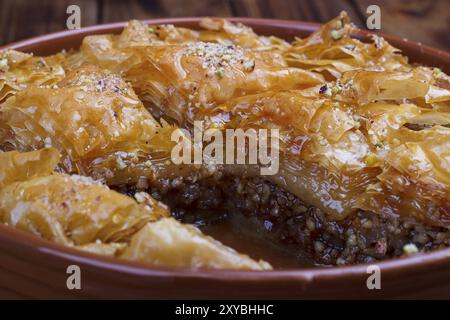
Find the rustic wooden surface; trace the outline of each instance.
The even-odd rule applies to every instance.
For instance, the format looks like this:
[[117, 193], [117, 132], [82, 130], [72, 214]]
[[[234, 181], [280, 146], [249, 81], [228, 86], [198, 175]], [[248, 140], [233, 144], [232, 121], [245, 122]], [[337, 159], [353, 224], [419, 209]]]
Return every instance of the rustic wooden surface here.
[[382, 32], [395, 35], [450, 51], [450, 0], [127, 0], [0, 0], [0, 45], [26, 38], [54, 31], [64, 30], [67, 18], [66, 9], [69, 4], [76, 4], [80, 6], [82, 14], [82, 27], [102, 23], [125, 21], [131, 19], [145, 19], [165, 17], [194, 16], [239, 16], [273, 18], [321, 22], [328, 21], [342, 10], [346, 10], [354, 22], [361, 27], [365, 27], [366, 11], [367, 5], [376, 4], [380, 6], [382, 13]]

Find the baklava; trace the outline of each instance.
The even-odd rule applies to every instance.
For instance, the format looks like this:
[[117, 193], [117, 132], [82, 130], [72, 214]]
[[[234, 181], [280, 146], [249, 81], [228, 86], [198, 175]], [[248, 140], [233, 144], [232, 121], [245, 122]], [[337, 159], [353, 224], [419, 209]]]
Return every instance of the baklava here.
[[[231, 224], [234, 231], [275, 247], [313, 265], [328, 266], [363, 263], [448, 247], [450, 242], [450, 79], [441, 69], [407, 63], [408, 59], [382, 38], [374, 35], [371, 42], [363, 42], [354, 37], [357, 31], [344, 12], [307, 37], [289, 42], [275, 37], [257, 35], [249, 27], [218, 19], [203, 19], [197, 31], [168, 25], [148, 25], [131, 20], [120, 35], [93, 35], [85, 38], [79, 50], [43, 57], [7, 50], [0, 53], [0, 149], [0, 218], [4, 223], [62, 244], [102, 254], [160, 265], [185, 266], [196, 268], [272, 269], [269, 263], [252, 259], [205, 235], [198, 228]], [[230, 164], [216, 163], [176, 164], [170, 157], [175, 144], [171, 136], [176, 129], [193, 134], [196, 124], [224, 133], [228, 130], [279, 130], [279, 169], [272, 175], [261, 175], [261, 164]]]

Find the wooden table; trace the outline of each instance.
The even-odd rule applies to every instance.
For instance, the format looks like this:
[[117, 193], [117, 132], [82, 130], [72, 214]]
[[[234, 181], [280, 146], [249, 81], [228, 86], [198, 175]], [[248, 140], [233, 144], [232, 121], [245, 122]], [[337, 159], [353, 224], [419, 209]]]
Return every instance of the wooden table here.
[[69, 4], [77, 4], [81, 7], [82, 26], [121, 21], [132, 19], [146, 19], [164, 17], [189, 16], [239, 16], [273, 18], [322, 22], [329, 20], [342, 10], [346, 10], [354, 22], [361, 27], [365, 26], [366, 14], [366, 8], [371, 4], [378, 4], [381, 9], [382, 32], [406, 38], [449, 51], [450, 47], [450, 0], [289, 0], [128, 0], [0, 0], [0, 45], [41, 34], [65, 29], [67, 16], [66, 9]]

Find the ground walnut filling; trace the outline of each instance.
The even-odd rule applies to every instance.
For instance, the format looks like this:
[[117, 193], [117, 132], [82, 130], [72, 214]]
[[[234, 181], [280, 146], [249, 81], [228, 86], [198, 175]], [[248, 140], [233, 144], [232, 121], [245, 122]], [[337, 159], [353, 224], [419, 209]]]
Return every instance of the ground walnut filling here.
[[[221, 19], [202, 19], [197, 30], [165, 25], [151, 26], [131, 20], [120, 34], [91, 35], [84, 38], [79, 49], [44, 57], [8, 50], [0, 51], [0, 222], [67, 246], [108, 256], [159, 265], [198, 268], [260, 270], [305, 266], [331, 266], [364, 263], [450, 247], [450, 77], [439, 69], [410, 63], [397, 49], [378, 36], [363, 42], [355, 37], [356, 28], [344, 12], [306, 37], [288, 41], [270, 35], [258, 35], [250, 28]], [[228, 138], [228, 132], [245, 134], [240, 144], [238, 135], [221, 141], [220, 148], [209, 154], [210, 142]], [[176, 155], [181, 145], [195, 147], [186, 151], [187, 159]]]
[[[341, 221], [332, 220], [321, 210], [305, 203], [298, 197], [274, 184], [259, 177], [238, 177], [219, 173], [214, 176], [194, 181], [190, 178], [179, 178], [171, 181], [167, 180], [147, 190], [156, 199], [168, 204], [174, 217], [186, 223], [194, 224], [204, 228], [207, 233], [212, 225], [215, 235], [222, 225], [226, 225], [225, 233], [231, 229], [236, 234], [242, 233], [264, 244], [269, 239], [274, 245], [271, 250], [287, 252], [291, 260], [288, 265], [308, 265], [327, 266], [365, 263], [443, 248], [450, 246], [450, 232], [444, 228], [427, 227], [413, 219], [404, 219], [396, 217], [382, 216], [360, 210]], [[229, 245], [239, 247], [239, 238], [230, 241]], [[266, 248], [258, 252], [264, 257]], [[129, 193], [136, 192], [134, 188]]]

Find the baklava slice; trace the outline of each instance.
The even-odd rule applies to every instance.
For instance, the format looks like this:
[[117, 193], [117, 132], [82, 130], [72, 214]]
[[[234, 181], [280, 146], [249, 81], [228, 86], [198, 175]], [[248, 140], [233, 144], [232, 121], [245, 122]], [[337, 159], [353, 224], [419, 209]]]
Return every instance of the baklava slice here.
[[197, 268], [248, 269], [258, 270], [271, 269], [270, 265], [262, 261], [257, 262], [204, 235], [196, 227], [183, 225], [172, 218], [166, 206], [154, 200], [147, 193], [138, 193], [132, 198], [114, 191], [92, 178], [76, 175], [68, 175], [51, 172], [58, 163], [59, 155], [56, 149], [48, 148], [27, 153], [8, 152], [0, 153], [0, 221], [10, 226], [58, 243], [99, 254], [165, 266], [181, 266]]
[[51, 87], [57, 84], [66, 75], [63, 66], [66, 56], [65, 52], [45, 57], [34, 56], [30, 54], [8, 49], [0, 51], [0, 103], [4, 102], [7, 98], [24, 89], [31, 86], [36, 86]]
[[92, 36], [85, 39], [78, 53], [68, 59], [69, 68], [86, 63], [95, 64], [121, 75], [125, 80], [129, 81], [138, 95], [154, 116], [175, 122], [182, 127], [193, 121], [192, 116], [198, 106], [212, 106], [242, 95], [272, 90], [300, 89], [323, 83], [323, 77], [319, 74], [288, 66], [276, 44], [261, 45], [257, 48], [240, 46], [241, 41], [220, 41], [213, 37], [199, 38], [195, 41], [188, 41], [173, 43], [145, 33], [146, 40], [138, 41], [124, 41], [124, 37], [129, 40], [130, 26], [119, 36]]
[[450, 171], [449, 154], [450, 146], [448, 77], [427, 68], [417, 67], [408, 72], [390, 72], [361, 70], [345, 74], [339, 81], [300, 91], [270, 92], [238, 98], [211, 110], [207, 108], [198, 112], [196, 117], [213, 129], [278, 129], [280, 133], [280, 169], [275, 175], [259, 176], [259, 170], [249, 165], [224, 166], [226, 181], [221, 183], [226, 193], [223, 197], [230, 197], [231, 213], [244, 212], [260, 225], [256, 230], [268, 229], [267, 233], [289, 243], [297, 243], [299, 251], [306, 250], [318, 264], [340, 264], [369, 261], [403, 254], [403, 248], [409, 245], [425, 250], [449, 245], [450, 209]]
[[112, 184], [118, 181], [129, 180], [136, 182], [140, 176], [151, 175], [151, 162], [166, 161], [173, 144], [170, 140], [170, 134], [173, 128], [165, 123], [162, 124], [155, 120], [142, 104], [131, 87], [118, 76], [94, 66], [87, 66], [72, 71], [56, 85], [50, 88], [33, 86], [25, 89], [8, 99], [0, 108], [0, 145], [6, 150], [30, 151], [39, 149], [45, 146], [53, 146], [61, 152], [63, 158], [59, 167], [65, 172], [89, 175], [108, 180]]
[[350, 21], [346, 12], [342, 12], [339, 16], [325, 24], [309, 36], [303, 39], [297, 38], [292, 44], [292, 46], [283, 52], [284, 57], [290, 66], [297, 67], [307, 70], [320, 73], [329, 80], [339, 79], [343, 73], [354, 70], [363, 69], [383, 70], [384, 71], [407, 71], [411, 69], [407, 57], [400, 54], [400, 50], [394, 47], [381, 37], [374, 35], [371, 36], [372, 42], [363, 42], [357, 38], [359, 31]]

